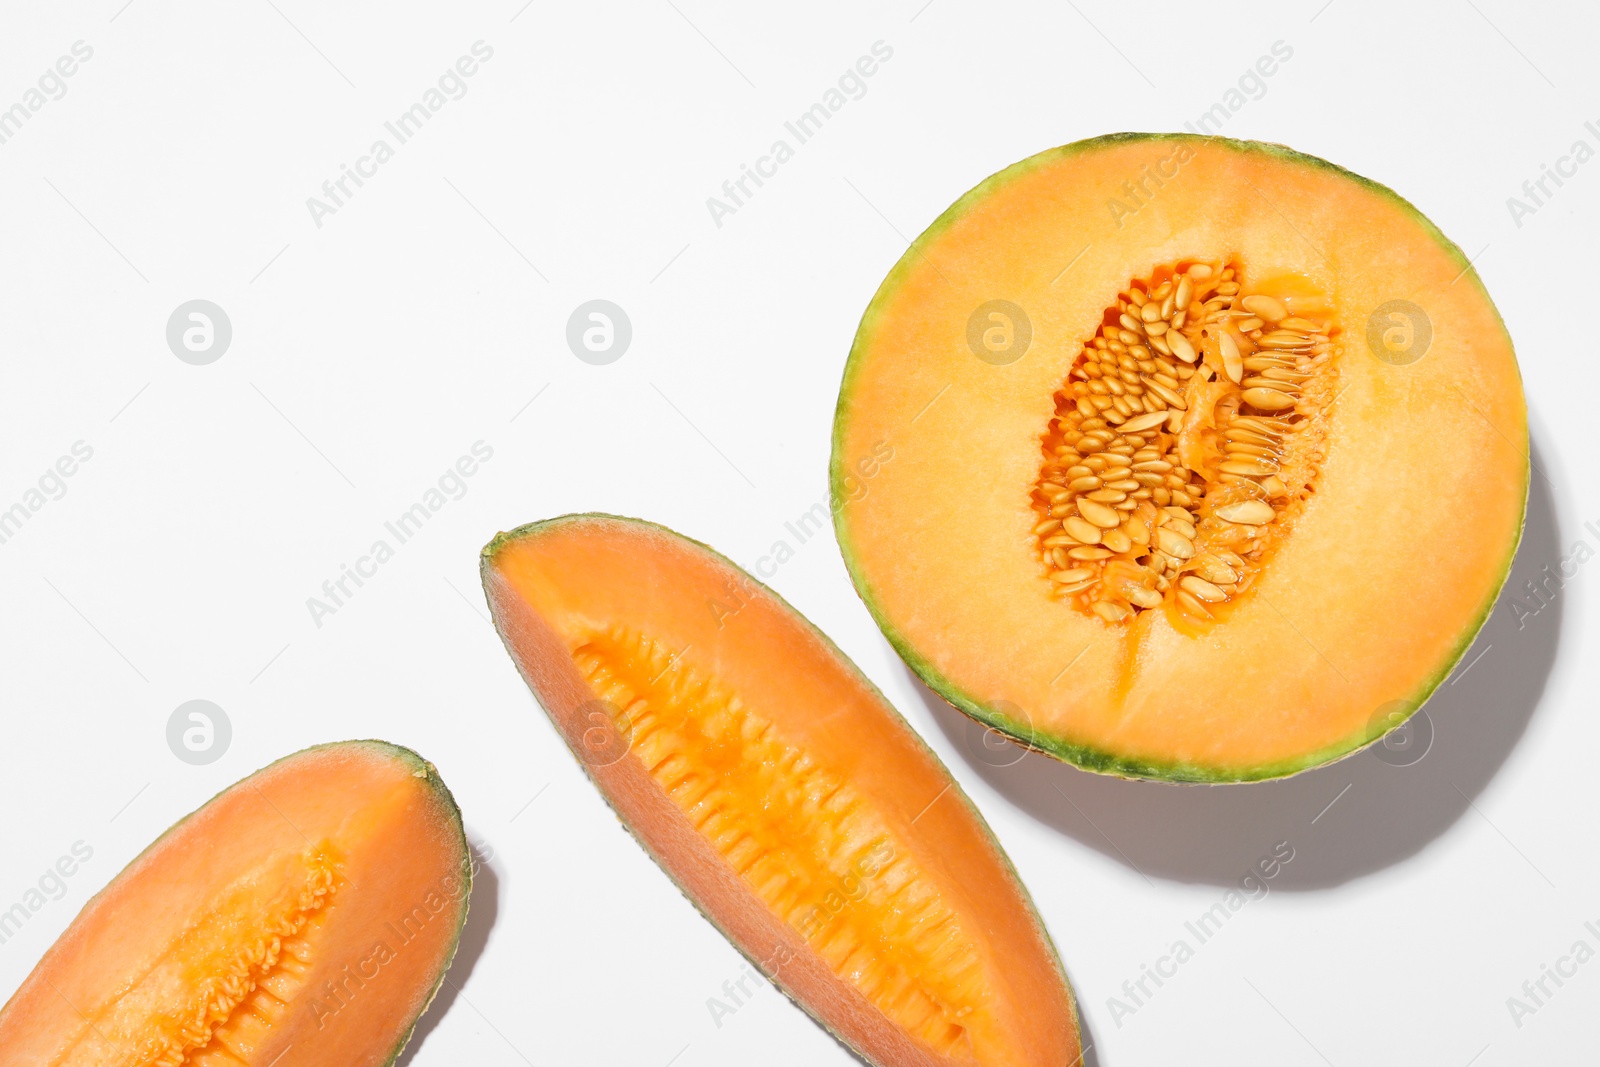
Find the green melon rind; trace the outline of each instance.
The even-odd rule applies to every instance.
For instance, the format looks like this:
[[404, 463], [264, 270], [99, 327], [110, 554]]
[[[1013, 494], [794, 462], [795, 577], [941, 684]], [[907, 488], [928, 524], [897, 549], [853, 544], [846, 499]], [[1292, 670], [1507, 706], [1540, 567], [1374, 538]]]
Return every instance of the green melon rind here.
[[353, 742], [379, 748], [388, 754], [410, 764], [431, 789], [436, 802], [455, 831], [461, 849], [461, 862], [458, 874], [464, 889], [455, 921], [454, 936], [439, 963], [438, 972], [428, 993], [382, 1066], [391, 1067], [399, 1058], [411, 1040], [417, 1027], [437, 997], [458, 952], [469, 911], [474, 878], [474, 862], [459, 806], [451, 792], [433, 765], [411, 749], [380, 740]]
[[[533, 522], [496, 534], [480, 553], [480, 574], [495, 628], [514, 663], [517, 659], [494, 613], [493, 597], [488, 593], [488, 580], [493, 558], [506, 544], [534, 536], [547, 529], [569, 524], [596, 521], [620, 523], [661, 532], [699, 551], [741, 575], [800, 620], [894, 718], [898, 725], [949, 778], [952, 793], [960, 800], [992, 846], [1021, 895], [1031, 921], [1047, 949], [1066, 994], [1079, 1044], [1078, 1056], [1065, 1067], [1077, 1067], [1083, 1060], [1082, 1045], [1083, 1028], [1075, 993], [1067, 977], [1058, 950], [1023, 880], [986, 820], [940, 758], [878, 688], [830, 638], [774, 590], [710, 546], [660, 524], [641, 519], [598, 512], [570, 514]], [[784, 983], [767, 978], [761, 962], [744, 949], [718, 918], [690, 894], [671, 869], [645, 839], [636, 832], [595, 779], [589, 764], [574, 753], [576, 760], [618, 820], [694, 908], [770, 983], [866, 1063], [875, 1063], [866, 1052], [823, 1020], [809, 1005], [792, 994]], [[529, 683], [529, 691], [539, 703], [538, 691]]]
[[[833, 508], [836, 539], [854, 587], [891, 646], [928, 687], [959, 711], [1025, 745], [1090, 771], [1125, 778], [1208, 784], [1238, 783], [1282, 778], [1345, 758], [1388, 733], [1364, 731], [1298, 758], [1262, 765], [1222, 767], [1117, 754], [1042, 732], [1028, 723], [1017, 722], [957, 687], [916, 650], [892, 622], [876, 598], [854, 552], [842, 505]], [[1512, 344], [1503, 319], [1467, 255], [1415, 206], [1388, 187], [1332, 163], [1279, 144], [1188, 134], [1114, 133], [1046, 150], [993, 174], [953, 203], [911, 244], [885, 278], [863, 314], [844, 369], [834, 420], [829, 478], [833, 502], [847, 500], [842, 442], [850, 412], [851, 384], [861, 366], [881, 308], [893, 297], [903, 279], [925, 261], [924, 251], [973, 206], [1005, 184], [1040, 167], [1102, 147], [1137, 141], [1210, 142], [1241, 152], [1262, 153], [1284, 161], [1327, 169], [1395, 202], [1470, 276], [1498, 321], [1508, 347]], [[1464, 630], [1454, 649], [1443, 658], [1437, 671], [1404, 700], [1414, 714], [1453, 671], [1487, 621], [1511, 571], [1525, 526], [1531, 462], [1524, 463], [1523, 506], [1497, 580], [1492, 584], [1475, 619]], [[1526, 461], [1530, 455], [1527, 420], [1519, 446]], [[1405, 719], [1393, 722], [1390, 729], [1399, 727]]]

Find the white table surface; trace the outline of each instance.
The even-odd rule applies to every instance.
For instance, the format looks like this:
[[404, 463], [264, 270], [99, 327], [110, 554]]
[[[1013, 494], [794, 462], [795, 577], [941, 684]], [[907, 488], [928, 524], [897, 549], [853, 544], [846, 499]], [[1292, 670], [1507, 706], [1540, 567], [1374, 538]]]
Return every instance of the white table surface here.
[[[663, 0], [617, 5], [236, 3], [109, 0], [9, 7], [0, 20], [0, 109], [22, 101], [61, 57], [92, 49], [0, 147], [0, 509], [20, 501], [75, 443], [93, 451], [0, 547], [0, 652], [6, 773], [0, 777], [0, 911], [19, 902], [74, 845], [93, 854], [0, 947], [0, 998], [9, 994], [88, 897], [170, 823], [258, 765], [320, 740], [381, 735], [435, 761], [489, 858], [454, 978], [463, 992], [428, 1016], [411, 1064], [846, 1064], [851, 1055], [770, 987], [720, 1021], [707, 1006], [743, 963], [618, 826], [532, 701], [483, 616], [476, 551], [498, 529], [573, 510], [603, 510], [660, 520], [752, 566], [824, 492], [829, 430], [840, 373], [860, 310], [910, 239], [958, 195], [1000, 167], [1049, 146], [1111, 131], [1180, 129], [1213, 106], [1279, 41], [1292, 51], [1221, 132], [1291, 144], [1395, 187], [1473, 256], [1521, 351], [1539, 472], [1513, 587], [1600, 537], [1595, 455], [1593, 287], [1600, 163], [1587, 162], [1531, 214], [1506, 203], [1581, 140], [1600, 149], [1595, 12], [1578, 4], [1297, 2], [1200, 19], [1191, 4], [830, 3], [748, 14], [749, 5]], [[1531, 1014], [1507, 1005], [1580, 940], [1599, 950], [1594, 636], [1596, 573], [1588, 562], [1529, 620], [1501, 601], [1470, 667], [1426, 707], [1437, 736], [1422, 762], [1395, 768], [1368, 753], [1281, 784], [1202, 791], [1101, 779], [1037, 758], [987, 767], [961, 720], [911, 677], [872, 625], [828, 535], [799, 546], [771, 583], [839, 642], [931, 743], [988, 816], [1036, 898], [1080, 996], [1095, 1064], [1576, 1064], [1595, 1047], [1600, 963], [1586, 962]], [[893, 54], [736, 212], [714, 219], [706, 203], [879, 42]], [[307, 605], [479, 441], [493, 456], [338, 610], [314, 620]], [[493, 54], [332, 213], [306, 206], [444, 74], [479, 41]], [[601, 367], [575, 359], [563, 336], [574, 308], [599, 297], [624, 308], [634, 332], [623, 358]], [[167, 347], [167, 318], [193, 298], [224, 309], [233, 339], [215, 363], [190, 366]], [[194, 698], [222, 707], [233, 738], [215, 762], [191, 767], [167, 748], [167, 719]], [[1187, 929], [1280, 841], [1295, 858], [1203, 945]], [[1195, 953], [1133, 1011], [1124, 988], [1182, 939]]]

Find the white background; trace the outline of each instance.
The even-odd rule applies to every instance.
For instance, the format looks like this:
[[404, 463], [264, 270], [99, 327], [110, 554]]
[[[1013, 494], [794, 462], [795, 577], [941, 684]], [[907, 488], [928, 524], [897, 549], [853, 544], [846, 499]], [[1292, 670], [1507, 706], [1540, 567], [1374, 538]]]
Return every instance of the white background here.
[[[381, 735], [435, 761], [491, 858], [452, 977], [463, 991], [428, 1014], [412, 1064], [849, 1064], [850, 1055], [770, 987], [717, 1027], [706, 1006], [743, 961], [659, 873], [602, 804], [523, 687], [485, 618], [475, 572], [478, 549], [496, 530], [572, 510], [603, 510], [660, 520], [752, 566], [824, 492], [835, 389], [859, 313], [908, 240], [972, 184], [1033, 151], [1109, 131], [1180, 129], [1220, 99], [1277, 40], [1294, 53], [1221, 132], [1291, 144], [1395, 187], [1474, 257], [1520, 348], [1539, 472], [1514, 587], [1582, 541], [1600, 549], [1594, 454], [1596, 161], [1518, 226], [1505, 202], [1581, 138], [1598, 148], [1593, 9], [1578, 4], [1295, 2], [1220, 12], [1188, 5], [1002, 5], [975, 0], [794, 6], [783, 12], [690, 0], [611, 6], [506, 2], [420, 5], [111, 0], [9, 7], [0, 36], [0, 108], [12, 104], [79, 39], [94, 56], [0, 151], [0, 509], [12, 505], [79, 439], [94, 455], [0, 550], [3, 749], [0, 910], [81, 839], [94, 856], [0, 951], [0, 997], [12, 991], [85, 900], [163, 829], [229, 783], [282, 754], [325, 740]], [[1593, 636], [1596, 572], [1587, 564], [1523, 627], [1503, 599], [1470, 666], [1427, 706], [1437, 737], [1421, 763], [1395, 768], [1367, 753], [1285, 783], [1200, 790], [1101, 779], [1032, 756], [1006, 768], [908, 674], [872, 625], [828, 535], [804, 544], [771, 583], [846, 649], [941, 754], [993, 824], [1038, 902], [1079, 994], [1094, 1064], [1570, 1064], [1596, 1043], [1600, 964], [1591, 961], [1518, 1027], [1506, 1001], [1600, 922]], [[894, 57], [754, 198], [716, 227], [704, 203], [881, 39]], [[467, 87], [319, 229], [305, 205], [480, 38], [495, 50]], [[494, 457], [355, 597], [317, 627], [305, 604], [480, 439]], [[1123, 990], [1280, 840], [1296, 858], [1135, 1013], [1112, 1011]], [[180, 363], [163, 336], [172, 309], [194, 297], [216, 301], [233, 321], [232, 347], [209, 367]], [[597, 296], [626, 308], [635, 338], [615, 365], [582, 364], [564, 344], [567, 315]], [[225, 756], [203, 768], [179, 762], [164, 740], [168, 715], [194, 697], [222, 705], [235, 731]]]

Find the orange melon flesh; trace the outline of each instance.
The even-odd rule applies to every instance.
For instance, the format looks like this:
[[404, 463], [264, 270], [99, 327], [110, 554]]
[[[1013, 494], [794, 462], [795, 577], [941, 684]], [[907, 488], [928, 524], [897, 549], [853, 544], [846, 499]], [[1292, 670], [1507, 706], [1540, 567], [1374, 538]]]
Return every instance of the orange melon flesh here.
[[433, 768], [408, 750], [380, 742], [348, 742], [309, 749], [279, 761], [236, 784], [168, 831], [89, 902], [0, 1013], [0, 1067], [239, 1067], [372, 1067], [393, 1062], [440, 983], [456, 948], [470, 893], [471, 871], [458, 810]]
[[845, 1042], [878, 1064], [1071, 1064], [1079, 1047], [1074, 1004], [1049, 940], [1013, 870], [975, 811], [939, 761], [843, 655], [785, 603], [716, 553], [657, 526], [605, 516], [569, 516], [500, 535], [483, 552], [483, 578], [496, 625], [531, 688], [622, 820], [697, 906], [771, 979]]
[[[1285, 775], [1350, 752], [1394, 724], [1379, 712], [1397, 701], [1414, 710], [1447, 674], [1487, 617], [1520, 540], [1529, 470], [1526, 410], [1517, 364], [1503, 323], [1466, 258], [1413, 207], [1388, 190], [1324, 162], [1272, 145], [1176, 135], [1117, 135], [1046, 152], [995, 175], [959, 201], [911, 246], [865, 312], [843, 379], [835, 426], [833, 465], [838, 539], [856, 586], [893, 645], [930, 686], [962, 710], [1056, 756], [1108, 773], [1198, 781], [1244, 780]], [[1159, 266], [1189, 260], [1236, 262], [1254, 280], [1297, 274], [1332, 301], [1342, 328], [1336, 360], [1338, 394], [1327, 414], [1325, 454], [1307, 504], [1249, 592], [1205, 633], [1186, 633], [1160, 610], [1118, 627], [1055, 600], [1031, 532], [1040, 518], [1031, 500], [1058, 388], [1118, 293]], [[982, 303], [1003, 297], [1030, 316], [1033, 342], [1021, 360], [998, 366], [977, 358], [967, 344], [968, 319]], [[1421, 359], [1402, 366], [1375, 358], [1366, 343], [1369, 314], [1392, 299], [1415, 302], [1431, 322], [1432, 345]], [[1137, 211], [1111, 211], [1113, 199], [1133, 208], [1127, 182], [1145, 184]]]

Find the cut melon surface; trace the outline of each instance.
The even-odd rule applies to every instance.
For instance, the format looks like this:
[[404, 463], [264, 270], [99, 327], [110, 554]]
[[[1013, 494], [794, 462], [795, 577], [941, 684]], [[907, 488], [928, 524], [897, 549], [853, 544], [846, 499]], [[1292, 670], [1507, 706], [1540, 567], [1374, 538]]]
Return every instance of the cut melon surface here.
[[376, 1067], [394, 1062], [442, 981], [459, 939], [471, 889], [470, 861], [458, 809], [433, 767], [409, 750], [375, 740], [323, 745], [286, 757], [236, 784], [170, 829], [90, 901], [0, 1012], [0, 1066], [31, 1067]]
[[1052, 945], [1011, 865], [958, 785], [899, 715], [834, 646], [782, 600], [712, 550], [656, 525], [608, 516], [579, 514], [534, 524], [497, 537], [484, 551], [481, 572], [496, 626], [526, 681], [620, 819], [698, 908], [773, 982], [873, 1064], [1072, 1065], [1080, 1059], [1075, 1007]]
[[[846, 366], [835, 419], [832, 466], [838, 540], [854, 584], [889, 640], [928, 685], [959, 709], [1035, 748], [1099, 772], [1183, 781], [1241, 781], [1285, 776], [1348, 754], [1402, 723], [1448, 674], [1488, 616], [1520, 541], [1529, 477], [1526, 407], [1514, 352], [1501, 319], [1466, 257], [1410, 204], [1378, 184], [1282, 146], [1184, 135], [1125, 134], [1076, 143], [1019, 162], [968, 192], [911, 245], [867, 307]], [[888, 448], [865, 493], [848, 491]]]

